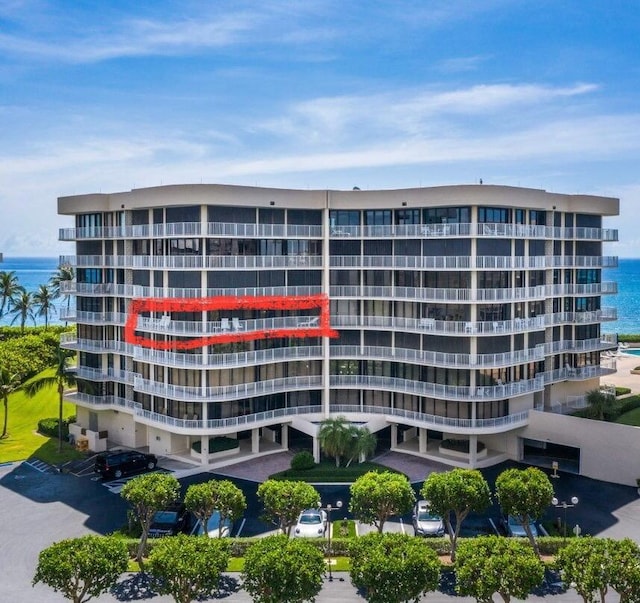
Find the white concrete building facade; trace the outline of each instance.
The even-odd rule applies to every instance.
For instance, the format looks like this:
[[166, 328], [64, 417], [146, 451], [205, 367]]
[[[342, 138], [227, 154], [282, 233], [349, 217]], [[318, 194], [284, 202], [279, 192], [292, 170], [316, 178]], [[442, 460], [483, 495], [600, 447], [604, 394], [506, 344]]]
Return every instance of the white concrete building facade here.
[[[179, 185], [59, 198], [59, 213], [74, 217], [74, 227], [60, 231], [60, 240], [75, 241], [76, 253], [60, 260], [76, 268], [76, 280], [67, 290], [77, 302], [64, 318], [77, 323], [77, 334], [62, 343], [78, 352], [79, 390], [66, 398], [77, 404], [77, 426], [97, 450], [108, 443], [147, 448], [154, 453], [188, 455], [208, 464], [208, 440], [219, 437], [238, 439], [256, 455], [267, 445], [286, 449], [292, 441], [308, 446], [319, 459], [318, 424], [327, 417], [340, 415], [377, 433], [390, 448], [460, 466], [476, 467], [521, 457], [531, 410], [552, 412], [579, 399], [616, 368], [607, 351], [617, 343], [601, 333], [601, 322], [615, 320], [616, 310], [605, 305], [606, 295], [616, 293], [616, 284], [602, 280], [602, 268], [617, 266], [617, 258], [603, 255], [603, 242], [617, 240], [617, 232], [603, 227], [603, 218], [619, 214], [618, 199], [501, 186], [471, 185], [378, 191], [291, 190], [219, 185]], [[311, 301], [326, 299], [325, 310]]]

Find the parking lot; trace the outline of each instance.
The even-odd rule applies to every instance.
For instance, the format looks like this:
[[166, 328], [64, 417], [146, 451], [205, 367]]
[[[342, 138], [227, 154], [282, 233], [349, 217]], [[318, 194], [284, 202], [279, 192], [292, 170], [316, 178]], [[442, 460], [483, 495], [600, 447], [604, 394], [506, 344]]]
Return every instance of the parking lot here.
[[[22, 463], [0, 467], [0, 504], [5, 511], [5, 519], [2, 523], [2, 545], [0, 549], [0, 562], [5, 569], [3, 583], [3, 600], [19, 603], [39, 603], [65, 601], [42, 584], [32, 588], [31, 583], [39, 551], [56, 541], [89, 533], [108, 534], [125, 523], [127, 507], [114, 482], [105, 482], [90, 475], [81, 477], [49, 471], [46, 467], [35, 468]], [[569, 474], [562, 474], [554, 483], [557, 498], [562, 501], [577, 496], [581, 502], [568, 511], [568, 524], [579, 523], [584, 533], [618, 538], [629, 537], [640, 543], [640, 499], [635, 489], [596, 481]], [[258, 483], [237, 479], [237, 483], [247, 495], [248, 506], [244, 520], [235, 526], [235, 533], [244, 536], [265, 535], [273, 531], [274, 526], [260, 520], [261, 506], [255, 494]], [[351, 585], [347, 576], [341, 576], [344, 580], [327, 584], [317, 602], [330, 601], [335, 603], [361, 600]], [[348, 515], [349, 485], [317, 485], [324, 504], [343, 501], [343, 511], [332, 513], [332, 520]], [[469, 517], [464, 525], [463, 535], [493, 532], [492, 520], [499, 520], [499, 510], [495, 505], [486, 514]], [[101, 601], [122, 601], [152, 597], [135, 578], [125, 582], [116, 593], [100, 597]], [[226, 583], [228, 590], [219, 595], [221, 599], [236, 602], [251, 601], [244, 591], [234, 592], [238, 588], [237, 577], [230, 576]], [[387, 522], [385, 531], [399, 531], [412, 534], [411, 514]], [[208, 472], [180, 479], [184, 490], [190, 484], [210, 479], [215, 476]], [[505, 464], [484, 472], [491, 486], [499, 472], [512, 465]], [[573, 592], [554, 597], [554, 601], [578, 601]], [[451, 595], [446, 588], [444, 593], [429, 596], [428, 600], [450, 600]], [[170, 598], [153, 596], [152, 600], [159, 603], [169, 602]], [[548, 513], [551, 520], [561, 511], [551, 508]], [[373, 528], [362, 526], [362, 533]], [[413, 485], [418, 491], [420, 482]]]

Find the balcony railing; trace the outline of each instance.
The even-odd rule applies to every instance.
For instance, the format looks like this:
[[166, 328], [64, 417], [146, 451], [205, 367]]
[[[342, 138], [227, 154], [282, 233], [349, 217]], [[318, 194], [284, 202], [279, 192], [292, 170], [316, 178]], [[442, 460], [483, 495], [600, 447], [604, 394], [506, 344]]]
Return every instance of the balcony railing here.
[[247, 398], [284, 392], [315, 389], [321, 389], [323, 385], [323, 377], [320, 375], [283, 378], [225, 386], [207, 387], [194, 387], [165, 384], [137, 377], [134, 381], [134, 390], [171, 399], [189, 401], [206, 401], [211, 402]]
[[322, 358], [322, 346], [293, 346], [248, 352], [216, 354], [195, 354], [160, 351], [142, 347], [135, 347], [133, 355], [135, 360], [166, 366], [196, 369], [204, 367], [209, 368], [233, 368], [241, 366], [249, 366], [288, 361], [307, 361]]
[[[321, 417], [323, 413], [321, 406], [304, 406], [285, 408], [220, 419], [182, 419], [143, 409], [141, 404], [113, 396], [100, 397], [81, 393], [73, 393], [65, 396], [66, 400], [89, 408], [102, 409], [111, 408], [130, 412], [136, 419], [152, 425], [179, 431], [188, 431], [194, 433], [215, 430], [228, 430], [246, 428], [250, 426], [280, 422], [294, 416], [317, 415]], [[331, 404], [331, 413], [358, 415], [364, 421], [368, 416], [381, 415], [402, 419], [417, 425], [439, 429], [445, 428], [456, 433], [501, 431], [518, 428], [527, 424], [529, 411], [524, 411], [501, 417], [485, 419], [465, 419], [444, 417], [395, 408], [389, 408], [367, 405], [337, 405]]]
[[376, 359], [403, 362], [423, 365], [468, 368], [475, 368], [508, 366], [536, 361], [544, 359], [544, 347], [541, 345], [534, 348], [494, 354], [470, 354], [424, 351], [402, 348], [395, 348], [376, 346], [362, 346], [341, 345], [329, 347], [331, 358]]
[[455, 430], [460, 434], [461, 430], [480, 431], [494, 430], [502, 428], [513, 429], [528, 424], [529, 410], [500, 417], [485, 419], [469, 419], [445, 417], [397, 408], [389, 408], [367, 405], [347, 405], [331, 404], [331, 412], [335, 414], [353, 414], [384, 415], [403, 419], [415, 424], [426, 425], [434, 428]]
[[[344, 237], [362, 237], [366, 238], [395, 237], [421, 238], [426, 237], [467, 237], [471, 236], [499, 238], [577, 239], [603, 241], [618, 241], [618, 233], [617, 229], [548, 227], [541, 225], [533, 225], [490, 223], [449, 223], [445, 224], [418, 224], [358, 226], [347, 226], [333, 225], [328, 228], [329, 236], [337, 238]], [[96, 227], [64, 228], [59, 230], [59, 240], [66, 241], [89, 239], [153, 238], [187, 236], [206, 236], [256, 238], [322, 238], [324, 228], [320, 225], [312, 225], [199, 222], [151, 224]]]
[[388, 391], [426, 396], [439, 399], [467, 401], [476, 400], [499, 400], [526, 394], [536, 391], [541, 391], [544, 387], [544, 378], [538, 378], [514, 382], [501, 385], [476, 387], [462, 386], [453, 386], [405, 379], [390, 377], [353, 375], [331, 375], [330, 382], [332, 388], [363, 389], [368, 389]]

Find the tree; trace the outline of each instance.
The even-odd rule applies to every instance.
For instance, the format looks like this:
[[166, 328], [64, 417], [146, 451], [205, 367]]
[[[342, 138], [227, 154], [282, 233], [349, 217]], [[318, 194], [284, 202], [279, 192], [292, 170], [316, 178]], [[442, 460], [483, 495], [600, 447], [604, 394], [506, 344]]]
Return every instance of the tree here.
[[148, 560], [148, 570], [156, 580], [158, 590], [162, 594], [170, 594], [176, 603], [186, 603], [209, 596], [217, 591], [222, 573], [227, 567], [229, 559], [229, 545], [227, 541], [219, 539], [196, 538], [181, 534], [177, 536], [163, 538], [155, 544]]
[[635, 542], [628, 538], [619, 541], [613, 540], [608, 540], [609, 548], [609, 555], [612, 566], [615, 570], [611, 573], [610, 580], [610, 584], [620, 596], [620, 603], [634, 603], [640, 600], [640, 547]]
[[150, 473], [135, 478], [127, 482], [122, 488], [121, 495], [131, 506], [142, 528], [142, 533], [136, 557], [139, 564], [143, 567], [143, 558], [148, 537], [149, 529], [155, 513], [174, 502], [178, 499], [180, 488], [179, 482], [172, 474]]
[[25, 325], [28, 319], [32, 321], [35, 327], [36, 321], [34, 311], [34, 302], [32, 296], [32, 294], [23, 290], [11, 301], [11, 306], [9, 311], [14, 317], [11, 322], [12, 326], [16, 321], [20, 321], [21, 334], [24, 334]]
[[75, 386], [76, 382], [75, 375], [69, 371], [68, 363], [75, 355], [73, 351], [62, 348], [58, 345], [56, 352], [56, 362], [55, 371], [53, 375], [40, 376], [24, 385], [24, 390], [28, 397], [33, 397], [41, 390], [55, 385], [57, 389], [59, 401], [58, 434], [58, 452], [61, 452], [62, 448], [63, 405], [65, 388]]
[[1, 299], [0, 306], [0, 318], [4, 315], [6, 310], [11, 306], [13, 301], [24, 289], [19, 283], [19, 281], [15, 271], [0, 271], [0, 295]]
[[555, 565], [562, 575], [565, 584], [573, 586], [585, 603], [605, 602], [605, 597], [613, 574], [619, 569], [612, 565], [609, 553], [609, 541], [604, 539], [588, 537], [574, 538], [570, 539], [565, 546], [558, 551], [555, 560]]
[[415, 495], [408, 478], [404, 475], [387, 471], [382, 472], [370, 471], [359, 478], [351, 485], [350, 490], [351, 499], [349, 509], [358, 520], [376, 527], [379, 533], [382, 533], [386, 521], [392, 516], [405, 514], [411, 509], [415, 502]]
[[351, 564], [350, 576], [352, 584], [357, 588], [365, 591], [364, 598], [371, 603], [401, 603], [407, 601], [416, 601], [428, 592], [436, 590], [439, 584], [440, 562], [435, 552], [429, 548], [424, 540], [397, 533], [389, 534], [371, 533], [352, 541], [349, 548]]
[[266, 516], [274, 521], [282, 532], [288, 536], [299, 515], [304, 509], [318, 507], [320, 503], [320, 495], [314, 487], [304, 482], [297, 481], [268, 479], [258, 487], [257, 494], [264, 506]]
[[4, 413], [3, 430], [0, 439], [5, 438], [7, 434], [8, 416], [8, 396], [22, 387], [22, 375], [18, 374], [12, 374], [4, 368], [0, 370], [0, 394], [2, 397], [4, 405]]
[[607, 393], [599, 389], [594, 389], [587, 392], [586, 397], [586, 401], [588, 406], [587, 411], [588, 417], [594, 419], [602, 421], [606, 419], [611, 409], [612, 404], [615, 403], [615, 396]]
[[117, 581], [121, 574], [127, 570], [128, 556], [126, 541], [113, 537], [104, 537], [89, 535], [79, 538], [69, 539], [57, 542], [40, 552], [35, 575], [32, 584], [41, 582], [62, 593], [65, 598], [77, 603], [85, 603], [93, 597], [98, 597], [112, 587]]
[[539, 557], [539, 549], [535, 538], [532, 533], [530, 524], [542, 516], [551, 503], [554, 494], [552, 485], [546, 474], [538, 468], [529, 467], [525, 469], [514, 468], [505, 470], [497, 477], [495, 486], [496, 496], [504, 514], [516, 517], [520, 522], [535, 552]]
[[354, 459], [358, 458], [359, 462], [363, 462], [368, 457], [374, 453], [377, 445], [377, 438], [375, 434], [371, 433], [369, 429], [365, 427], [355, 427], [354, 425], [352, 432], [352, 437], [351, 448], [349, 452], [350, 456], [346, 466], [349, 466]]
[[246, 498], [242, 490], [229, 480], [216, 480], [214, 486], [214, 504], [220, 515], [219, 528], [219, 537], [221, 536], [224, 525], [229, 521], [234, 522], [242, 516], [247, 507]]
[[336, 467], [340, 467], [340, 459], [348, 454], [352, 446], [353, 431], [350, 424], [344, 416], [337, 416], [328, 418], [321, 422], [318, 437], [321, 448], [328, 456], [335, 458]]
[[[491, 504], [491, 496], [489, 486], [480, 472], [474, 469], [453, 469], [453, 470], [441, 473], [431, 473], [425, 481], [421, 490], [421, 496], [428, 501], [433, 512], [442, 516], [451, 539], [451, 560], [455, 561], [457, 541], [462, 524], [470, 512], [482, 512]], [[452, 513], [455, 520], [455, 529], [452, 523]]]
[[44, 317], [45, 321], [45, 330], [48, 329], [48, 322], [50, 317], [55, 310], [55, 306], [53, 302], [54, 296], [52, 289], [47, 285], [40, 285], [37, 291], [33, 293], [32, 299], [34, 307], [37, 309], [36, 314], [37, 316]]
[[[51, 277], [50, 282], [54, 298], [58, 298], [62, 297], [64, 302], [66, 301], [68, 311], [70, 307], [71, 297], [70, 293], [68, 291], [64, 291], [66, 285], [74, 281], [75, 279], [75, 272], [72, 266], [68, 265], [60, 265], [56, 273]], [[67, 323], [65, 320], [65, 327]]]
[[534, 588], [540, 585], [544, 578], [544, 564], [527, 544], [518, 539], [486, 536], [467, 540], [460, 543], [455, 563], [456, 589], [459, 595], [472, 596], [479, 602], [491, 602], [494, 593], [498, 593], [505, 603], [509, 603], [512, 597], [524, 600]]
[[245, 561], [242, 573], [243, 587], [256, 603], [301, 603], [314, 600], [322, 588], [325, 571], [325, 564], [322, 551], [305, 539], [290, 539], [283, 535], [276, 535], [260, 539], [250, 546], [245, 554]]
[[244, 494], [231, 480], [211, 480], [205, 483], [189, 485], [185, 497], [185, 505], [204, 526], [204, 534], [208, 534], [208, 521], [214, 511], [218, 511], [220, 516], [218, 536], [221, 536], [223, 528], [227, 520], [234, 521], [242, 515], [246, 508], [246, 499]]

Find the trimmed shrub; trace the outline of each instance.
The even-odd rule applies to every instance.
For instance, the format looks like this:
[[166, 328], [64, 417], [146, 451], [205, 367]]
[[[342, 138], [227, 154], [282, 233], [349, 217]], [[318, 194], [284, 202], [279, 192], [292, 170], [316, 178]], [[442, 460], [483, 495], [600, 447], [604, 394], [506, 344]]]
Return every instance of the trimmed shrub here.
[[[41, 419], [38, 423], [38, 432], [46, 436], [58, 438], [58, 417], [55, 418], [49, 418]], [[69, 422], [75, 422], [75, 417], [71, 417], [63, 421], [62, 430], [62, 436], [63, 440], [68, 438], [69, 432]]]
[[311, 469], [316, 465], [315, 461], [312, 454], [308, 451], [301, 451], [294, 456], [291, 461], [291, 469], [296, 470], [303, 471]]
[[615, 396], [617, 397], [631, 393], [631, 389], [626, 387], [615, 387]]

